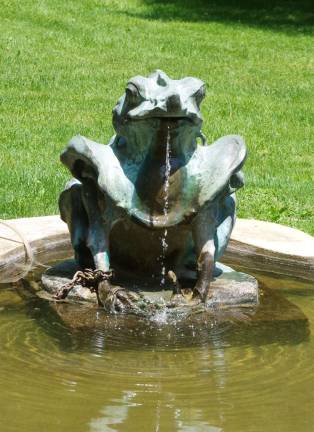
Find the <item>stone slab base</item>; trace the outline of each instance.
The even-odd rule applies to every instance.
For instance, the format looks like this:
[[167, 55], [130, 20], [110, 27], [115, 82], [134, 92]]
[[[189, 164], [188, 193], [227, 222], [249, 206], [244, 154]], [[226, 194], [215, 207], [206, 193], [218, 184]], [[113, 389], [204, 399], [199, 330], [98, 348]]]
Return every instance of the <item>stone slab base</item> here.
[[[219, 265], [222, 271], [221, 275], [215, 278], [211, 285], [214, 293], [207, 303], [206, 307], [237, 307], [254, 306], [258, 304], [258, 283], [255, 278], [247, 274], [235, 271], [229, 267], [223, 265]], [[166, 308], [171, 304], [172, 292], [172, 287], [160, 287], [158, 281], [137, 278], [117, 275], [119, 276], [112, 283], [113, 286], [119, 286], [129, 291], [142, 295], [147, 302], [154, 305], [159, 308]], [[78, 268], [74, 260], [68, 260], [54, 266], [43, 274], [41, 279], [44, 289], [52, 298], [61, 287], [70, 282]], [[85, 288], [80, 285], [76, 285], [70, 292], [66, 301], [88, 302], [97, 304], [97, 298], [95, 293], [91, 293], [89, 289]], [[183, 291], [188, 304], [183, 307], [189, 306], [190, 288], [196, 282], [195, 281], [189, 281], [188, 286], [183, 285]]]

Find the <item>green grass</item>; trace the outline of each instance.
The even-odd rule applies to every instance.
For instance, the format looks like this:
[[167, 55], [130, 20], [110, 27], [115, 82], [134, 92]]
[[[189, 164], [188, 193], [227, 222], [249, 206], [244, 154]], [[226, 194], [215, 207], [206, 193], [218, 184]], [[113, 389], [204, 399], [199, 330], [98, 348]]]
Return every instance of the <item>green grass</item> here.
[[66, 0], [2, 0], [0, 11], [1, 28], [0, 39], [0, 184], [1, 191], [0, 217], [8, 218], [56, 213], [58, 196], [69, 174], [59, 161], [59, 154], [72, 136], [79, 133], [104, 143], [112, 136], [111, 110], [123, 90], [128, 77], [138, 74], [147, 74], [157, 68], [164, 69], [173, 79], [191, 75], [203, 79], [207, 85], [207, 96], [203, 104], [204, 130], [209, 142], [229, 133], [243, 134], [249, 149], [249, 157], [245, 166], [246, 186], [238, 195], [239, 216], [267, 220], [290, 225], [314, 234], [314, 64], [313, 15], [310, 1], [239, 1], [226, 0], [214, 1]]

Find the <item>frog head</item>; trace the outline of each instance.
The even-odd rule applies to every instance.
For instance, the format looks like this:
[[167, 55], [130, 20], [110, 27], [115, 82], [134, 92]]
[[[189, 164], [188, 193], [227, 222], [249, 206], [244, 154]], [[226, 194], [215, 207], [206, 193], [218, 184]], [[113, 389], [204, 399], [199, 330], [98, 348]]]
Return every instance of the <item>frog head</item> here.
[[119, 145], [124, 148], [125, 155], [132, 159], [141, 154], [144, 156], [149, 150], [156, 158], [164, 159], [166, 143], [170, 141], [172, 157], [183, 157], [193, 152], [196, 146], [196, 139], [201, 134], [202, 116], [200, 110], [200, 105], [205, 95], [205, 83], [198, 78], [188, 77], [178, 80], [171, 80], [162, 70], [158, 70], [147, 77], [135, 76], [128, 81], [124, 95], [119, 100], [113, 111], [113, 125], [117, 134]]

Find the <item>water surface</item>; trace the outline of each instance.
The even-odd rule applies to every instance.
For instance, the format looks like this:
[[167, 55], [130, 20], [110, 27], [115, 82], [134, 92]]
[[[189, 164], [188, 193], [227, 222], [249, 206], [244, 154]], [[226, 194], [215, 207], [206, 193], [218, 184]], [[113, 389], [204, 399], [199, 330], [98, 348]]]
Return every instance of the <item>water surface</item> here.
[[32, 297], [20, 286], [2, 288], [0, 292], [0, 386], [0, 431], [46, 432], [65, 431], [154, 431], [211, 432], [312, 431], [314, 423], [314, 350], [313, 332], [314, 320], [314, 289], [288, 290], [281, 296], [264, 291], [262, 312], [248, 310], [231, 314], [222, 311], [214, 316], [195, 316], [185, 320], [168, 319], [162, 314], [152, 321], [136, 317], [107, 317], [102, 310], [97, 312], [65, 305], [52, 309], [48, 302]]

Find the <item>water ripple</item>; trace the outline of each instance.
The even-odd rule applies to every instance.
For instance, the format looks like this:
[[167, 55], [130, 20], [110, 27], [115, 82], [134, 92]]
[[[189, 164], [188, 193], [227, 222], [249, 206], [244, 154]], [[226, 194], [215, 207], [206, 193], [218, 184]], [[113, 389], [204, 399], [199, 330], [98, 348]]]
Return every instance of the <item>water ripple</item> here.
[[[52, 306], [47, 302], [33, 298], [20, 302], [15, 299], [1, 303], [1, 294], [0, 303], [3, 308], [0, 313], [0, 387], [6, 391], [3, 406], [10, 414], [12, 405], [25, 407], [12, 423], [17, 425], [15, 430], [21, 430], [24, 411], [40, 412], [51, 424], [51, 430], [58, 430], [52, 412], [57, 399], [64, 417], [58, 423], [73, 429], [78, 411], [84, 413], [85, 423], [77, 424], [77, 430], [95, 430], [108, 420], [110, 412], [119, 413], [114, 407], [124, 408], [119, 421], [126, 422], [133, 411], [139, 410], [146, 423], [145, 430], [154, 430], [149, 427], [149, 418], [157, 418], [156, 403], [160, 404], [160, 415], [169, 416], [168, 430], [182, 424], [182, 430], [211, 430], [200, 428], [210, 424], [223, 430], [225, 419], [232, 418], [242, 426], [231, 430], [262, 430], [255, 426], [250, 429], [242, 422], [253, 414], [256, 422], [265, 416], [265, 410], [272, 412], [274, 404], [278, 406], [283, 397], [283, 389], [289, 403], [297, 403], [309, 416], [309, 397], [314, 395], [311, 384], [314, 379], [314, 345], [309, 336], [308, 321], [301, 311], [286, 302], [282, 303], [280, 319], [268, 319], [271, 311], [267, 309], [243, 313], [221, 311], [213, 316], [209, 314], [198, 314], [183, 320], [170, 319], [162, 323], [133, 316], [108, 316], [103, 311], [63, 304]], [[30, 426], [23, 427], [27, 432], [36, 430], [29, 419]], [[191, 422], [191, 429], [183, 428]], [[65, 414], [62, 403], [68, 407]]]

